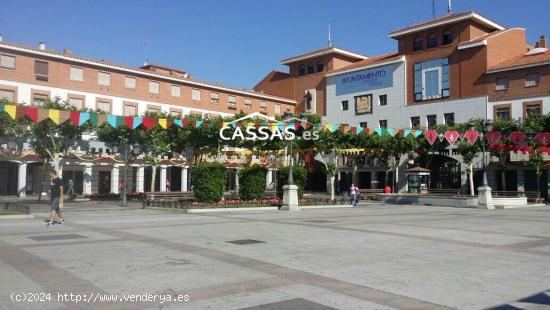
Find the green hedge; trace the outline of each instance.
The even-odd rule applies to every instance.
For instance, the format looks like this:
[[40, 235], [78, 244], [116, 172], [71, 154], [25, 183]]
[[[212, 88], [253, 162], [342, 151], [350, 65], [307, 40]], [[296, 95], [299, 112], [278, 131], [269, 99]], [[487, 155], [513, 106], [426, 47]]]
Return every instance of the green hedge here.
[[219, 163], [200, 163], [193, 166], [192, 173], [192, 177], [193, 191], [195, 199], [200, 202], [217, 202], [222, 199], [226, 183], [227, 174], [227, 170], [225, 166]]
[[245, 167], [239, 171], [239, 193], [240, 199], [245, 200], [261, 199], [265, 191], [266, 187], [266, 183], [267, 169], [258, 165], [254, 165], [249, 167]]
[[[302, 166], [293, 166], [293, 174], [294, 184], [298, 186], [298, 195], [300, 199], [304, 193], [304, 188], [306, 181], [307, 177], [307, 173], [306, 169]], [[283, 194], [283, 186], [287, 184], [288, 179], [288, 175], [289, 167], [284, 167], [277, 170], [277, 193], [278, 197], [282, 198]]]

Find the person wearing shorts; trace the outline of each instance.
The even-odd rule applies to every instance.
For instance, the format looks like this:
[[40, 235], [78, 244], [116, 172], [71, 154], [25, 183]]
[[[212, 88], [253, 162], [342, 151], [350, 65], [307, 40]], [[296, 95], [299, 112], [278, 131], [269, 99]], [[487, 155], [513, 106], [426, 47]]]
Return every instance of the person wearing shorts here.
[[50, 198], [51, 210], [50, 219], [47, 225], [49, 227], [53, 226], [55, 217], [57, 214], [58, 219], [57, 223], [62, 224], [65, 222], [62, 215], [61, 208], [63, 205], [63, 183], [62, 179], [58, 177], [56, 170], [51, 170], [49, 173], [51, 180], [50, 194]]

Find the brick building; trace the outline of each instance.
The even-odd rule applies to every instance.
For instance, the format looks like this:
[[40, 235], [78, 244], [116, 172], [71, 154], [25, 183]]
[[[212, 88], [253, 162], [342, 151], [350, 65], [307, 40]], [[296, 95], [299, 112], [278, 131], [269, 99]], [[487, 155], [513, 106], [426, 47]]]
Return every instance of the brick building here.
[[[233, 88], [194, 79], [187, 72], [159, 65], [147, 64], [141, 67], [134, 67], [73, 55], [70, 50], [57, 51], [49, 48], [42, 42], [37, 48], [4, 42], [0, 35], [0, 101], [37, 105], [51, 98], [58, 97], [77, 109], [98, 110], [117, 115], [138, 116], [148, 111], [169, 113], [179, 117], [191, 113], [205, 115], [231, 115], [241, 110], [247, 114], [257, 112], [270, 116], [282, 114], [286, 111], [294, 112], [295, 100], [253, 91]], [[120, 177], [124, 168], [120, 163], [107, 159], [96, 165], [73, 159], [63, 160], [63, 173], [66, 180], [73, 179], [77, 192], [82, 194], [105, 193], [118, 193]], [[41, 159], [34, 156], [16, 159], [10, 156], [10, 141], [2, 140], [0, 152], [0, 195], [35, 193], [43, 177], [45, 168], [41, 164]], [[156, 189], [187, 190], [187, 167], [184, 162], [175, 165], [167, 159], [159, 168]], [[131, 181], [126, 184], [128, 190], [142, 192], [148, 188], [148, 178], [151, 174], [151, 168], [143, 163], [135, 164], [128, 172]], [[26, 143], [19, 143], [15, 148], [20, 151], [29, 147]]]

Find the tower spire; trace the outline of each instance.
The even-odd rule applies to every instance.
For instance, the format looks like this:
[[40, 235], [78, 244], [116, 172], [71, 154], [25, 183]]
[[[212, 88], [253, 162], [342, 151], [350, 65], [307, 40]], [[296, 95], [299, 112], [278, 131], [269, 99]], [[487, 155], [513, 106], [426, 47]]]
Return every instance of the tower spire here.
[[333, 47], [331, 36], [331, 25], [329, 22], [328, 27], [328, 47]]
[[452, 12], [452, 7], [451, 0], [448, 0], [448, 14], [451, 14]]

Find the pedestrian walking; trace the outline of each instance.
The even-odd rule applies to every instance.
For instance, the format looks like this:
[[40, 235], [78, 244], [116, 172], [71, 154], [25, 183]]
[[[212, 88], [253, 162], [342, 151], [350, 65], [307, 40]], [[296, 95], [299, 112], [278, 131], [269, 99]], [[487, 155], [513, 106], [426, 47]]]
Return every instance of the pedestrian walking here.
[[51, 170], [49, 173], [51, 179], [50, 196], [51, 211], [50, 215], [50, 219], [47, 225], [49, 227], [53, 226], [56, 215], [58, 219], [57, 223], [62, 224], [65, 222], [62, 215], [61, 209], [63, 206], [63, 195], [64, 197], [63, 188], [63, 183], [62, 179], [58, 177], [56, 170]]
[[352, 205], [355, 206], [357, 205], [359, 193], [359, 188], [352, 183], [349, 189], [349, 194], [351, 198]]
[[72, 201], [73, 200], [75, 199], [74, 183], [72, 179], [69, 179], [68, 184], [67, 196], [69, 197], [68, 199]]

